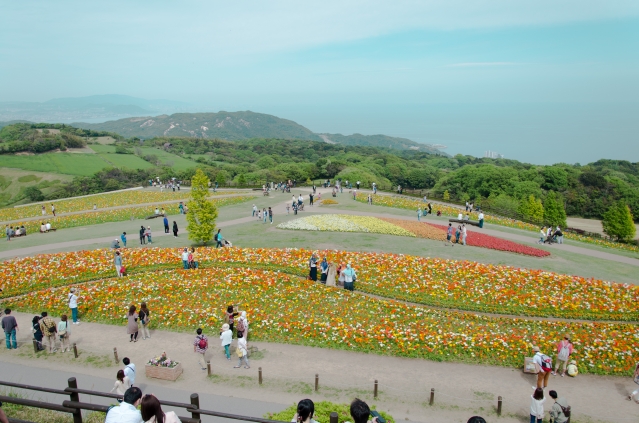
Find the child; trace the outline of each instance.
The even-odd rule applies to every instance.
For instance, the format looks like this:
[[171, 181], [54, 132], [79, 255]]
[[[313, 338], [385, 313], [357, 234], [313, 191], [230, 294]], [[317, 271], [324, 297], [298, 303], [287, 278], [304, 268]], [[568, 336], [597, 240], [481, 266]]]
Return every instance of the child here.
[[287, 202], [286, 208], [287, 212], [287, 216], [289, 214], [290, 210], [290, 206]]
[[578, 374], [578, 369], [575, 360], [571, 360], [568, 366], [567, 367], [567, 372], [569, 376], [574, 377]]

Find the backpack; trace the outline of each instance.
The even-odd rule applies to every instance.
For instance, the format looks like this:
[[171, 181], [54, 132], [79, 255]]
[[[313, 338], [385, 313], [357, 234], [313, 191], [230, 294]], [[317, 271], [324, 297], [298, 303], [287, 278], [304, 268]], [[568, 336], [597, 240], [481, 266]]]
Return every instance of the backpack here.
[[198, 345], [199, 349], [205, 349], [208, 347], [208, 343], [206, 339], [205, 338], [200, 336], [199, 339]]
[[550, 357], [544, 354], [541, 354], [541, 360], [542, 364], [541, 366], [541, 370], [547, 372], [551, 372], [552, 370], [552, 361]]
[[238, 322], [237, 327], [237, 331], [240, 332], [244, 332], [246, 328], [245, 325], [244, 321], [241, 319], [239, 319]]
[[567, 361], [567, 360], [569, 356], [569, 344], [567, 343], [565, 343], [561, 348], [558, 354], [557, 359], [563, 361]]

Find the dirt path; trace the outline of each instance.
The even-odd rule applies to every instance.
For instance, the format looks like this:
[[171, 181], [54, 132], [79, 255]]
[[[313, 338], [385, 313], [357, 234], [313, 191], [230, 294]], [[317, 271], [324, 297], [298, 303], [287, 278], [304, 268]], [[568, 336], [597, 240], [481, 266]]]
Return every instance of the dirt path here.
[[[192, 346], [194, 335], [164, 331], [152, 330], [150, 339], [129, 343], [125, 327], [84, 322], [71, 328], [71, 341], [77, 343], [82, 355], [76, 361], [70, 353], [42, 354], [34, 357], [29, 326], [31, 315], [15, 313], [21, 329], [18, 333], [19, 350], [0, 349], [0, 362], [25, 364], [31, 367], [61, 370], [82, 380], [82, 374], [102, 378], [104, 382], [89, 389], [110, 391], [118, 367], [113, 366], [113, 347], [117, 348], [120, 359], [128, 355], [137, 366], [136, 384], [145, 389], [151, 384], [174, 389], [243, 398], [281, 404], [291, 404], [303, 398], [349, 401], [356, 396], [389, 412], [398, 420], [405, 419], [429, 423], [454, 422], [464, 423], [472, 415], [479, 414], [494, 422], [497, 396], [502, 396], [504, 416], [498, 421], [517, 423], [527, 420], [533, 376], [524, 374], [518, 369], [430, 361], [263, 342], [249, 342], [249, 346], [258, 346], [259, 352], [251, 362], [251, 369], [234, 369], [235, 359], [227, 362], [218, 343], [218, 328], [205, 328], [210, 347], [207, 357], [211, 362], [214, 379], [209, 379], [199, 367]], [[566, 396], [573, 408], [574, 419], [590, 418], [595, 421], [631, 422], [639, 419], [639, 406], [624, 399], [634, 387], [631, 378], [580, 375], [576, 378], [551, 376], [549, 387]], [[163, 351], [184, 364], [184, 374], [177, 382], [168, 382], [147, 379], [144, 374], [144, 362]], [[429, 407], [426, 402], [432, 387], [435, 391], [435, 406]], [[378, 380], [380, 394], [377, 400], [372, 397], [374, 380]], [[257, 381], [258, 366], [263, 370], [264, 384], [260, 387]], [[319, 392], [313, 392], [314, 375], [319, 374]], [[91, 353], [95, 357], [86, 360]]]

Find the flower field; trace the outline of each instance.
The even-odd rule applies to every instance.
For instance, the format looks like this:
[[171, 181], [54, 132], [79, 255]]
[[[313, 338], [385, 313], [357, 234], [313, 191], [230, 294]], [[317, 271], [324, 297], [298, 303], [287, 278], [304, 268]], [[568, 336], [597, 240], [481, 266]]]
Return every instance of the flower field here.
[[354, 215], [335, 215], [325, 214], [323, 215], [313, 215], [306, 217], [293, 220], [279, 224], [276, 228], [285, 229], [316, 231], [355, 232], [361, 232], [386, 234], [402, 236], [415, 237], [415, 234], [400, 227], [373, 217], [360, 216]]
[[[466, 245], [471, 246], [480, 247], [521, 254], [538, 257], [545, 257], [550, 255], [550, 252], [499, 238], [488, 235], [475, 231], [467, 230], [467, 234]], [[427, 225], [442, 231], [446, 231], [448, 226], [431, 223], [424, 223]], [[460, 238], [460, 244], [462, 241], [461, 236]]]
[[[276, 226], [281, 229], [316, 231], [352, 232], [362, 232], [414, 237], [446, 241], [446, 226], [399, 219], [370, 217], [353, 215], [327, 215], [314, 215], [289, 221]], [[539, 257], [549, 256], [550, 252], [488, 235], [468, 231], [467, 245]]]
[[[420, 200], [414, 200], [398, 197], [393, 197], [382, 195], [375, 195], [373, 204], [396, 208], [407, 209], [416, 211], [418, 207], [424, 208], [427, 204]], [[565, 238], [609, 248], [621, 249], [634, 252], [639, 252], [639, 245], [612, 242], [607, 240], [588, 237], [582, 235], [570, 233], [564, 233]], [[539, 232], [539, 226], [513, 219], [506, 218], [485, 214], [484, 220], [488, 223], [536, 232]], [[445, 216], [455, 217], [461, 212], [466, 213], [463, 208], [439, 204], [433, 205], [433, 215], [439, 210]], [[478, 220], [478, 212], [470, 212], [470, 220]], [[358, 196], [356, 200], [363, 203], [367, 202], [366, 198], [362, 196]]]
[[[24, 222], [24, 225], [27, 230], [27, 234], [34, 234], [39, 233], [41, 222], [50, 222], [53, 228], [60, 229], [99, 224], [103, 223], [124, 221], [132, 219], [141, 219], [153, 214], [155, 207], [164, 208], [167, 215], [174, 215], [179, 213], [178, 204], [174, 203], [159, 203], [155, 205], [147, 207], [134, 206], [126, 208], [106, 210], [88, 211], [84, 213], [53, 217], [52, 215], [44, 216], [42, 220]], [[236, 204], [255, 199], [251, 196], [239, 196], [235, 197], [215, 198], [211, 200], [217, 207]]]
[[[83, 319], [126, 326], [125, 314], [129, 305], [146, 301], [153, 315], [152, 324], [157, 327], [190, 332], [201, 325], [211, 331], [217, 330], [223, 322], [223, 311], [228, 304], [237, 304], [249, 314], [251, 339], [428, 359], [521, 367], [524, 357], [530, 354], [531, 344], [539, 345], [542, 350], [552, 354], [554, 343], [566, 333], [571, 334], [576, 350], [573, 354], [583, 372], [603, 374], [626, 374], [633, 368], [639, 349], [639, 327], [633, 324], [561, 322], [537, 321], [503, 317], [490, 317], [443, 310], [431, 310], [394, 301], [374, 299], [340, 289], [329, 287], [279, 272], [239, 266], [233, 268], [213, 267], [193, 271], [163, 270], [131, 274], [124, 283], [116, 278], [78, 285], [82, 296], [80, 311]], [[66, 286], [35, 291], [6, 303], [13, 308], [38, 312], [45, 308], [55, 316], [67, 311]], [[255, 257], [270, 250], [225, 251], [216, 258], [222, 260]], [[286, 258], [306, 259], [309, 252], [301, 250], [280, 250]], [[146, 259], [163, 257], [164, 250], [148, 250]], [[379, 261], [384, 259], [384, 255], [371, 255]], [[210, 259], [213, 250], [202, 251]], [[176, 251], [169, 251], [172, 259]]]
[[[149, 189], [123, 191], [111, 193], [106, 193], [87, 197], [66, 199], [53, 202], [56, 209], [56, 213], [62, 213], [93, 210], [94, 203], [99, 208], [105, 208], [128, 205], [151, 203], [162, 203], [170, 201], [189, 199], [190, 191], [178, 191], [174, 192], [167, 190], [163, 192]], [[0, 209], [0, 221], [9, 221], [41, 216], [41, 204], [20, 207]], [[42, 218], [49, 218], [53, 217], [51, 211], [51, 203], [45, 203], [47, 215]], [[210, 195], [221, 195], [242, 193], [239, 191], [222, 191], [224, 192], [210, 193]]]
[[[330, 263], [351, 263], [358, 273], [356, 289], [385, 297], [437, 306], [492, 313], [596, 320], [639, 321], [639, 287], [542, 271], [461, 261], [402, 255], [327, 250], [318, 252], [320, 257], [326, 257]], [[4, 276], [1, 297], [10, 297], [44, 289], [114, 276], [112, 250], [98, 250], [42, 255], [6, 261], [0, 264], [0, 270]], [[199, 253], [202, 266], [250, 266], [257, 268], [277, 269], [293, 275], [305, 275], [311, 250], [295, 249], [280, 249], [200, 248]], [[131, 275], [164, 268], [181, 267], [180, 251], [176, 249], [156, 248], [122, 249], [123, 262]]]

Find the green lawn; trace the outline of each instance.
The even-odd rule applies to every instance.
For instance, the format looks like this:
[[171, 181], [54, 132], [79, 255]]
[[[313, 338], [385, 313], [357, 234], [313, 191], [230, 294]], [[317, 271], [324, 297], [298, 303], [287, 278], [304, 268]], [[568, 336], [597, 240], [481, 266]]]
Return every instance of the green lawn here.
[[101, 169], [112, 166], [97, 154], [67, 153], [46, 153], [35, 155], [0, 155], [0, 167], [6, 167], [44, 172], [49, 172], [73, 175], [86, 176], [90, 176]]
[[130, 154], [102, 153], [97, 154], [105, 160], [110, 163], [114, 166], [119, 168], [124, 167], [131, 169], [144, 169], [149, 168], [154, 166], [150, 163], [137, 156]]
[[99, 144], [92, 144], [88, 146], [97, 153], [115, 153], [115, 146], [113, 145]]
[[163, 150], [150, 147], [140, 147], [144, 155], [155, 155], [164, 163], [168, 162], [172, 163], [172, 167], [177, 170], [184, 170], [195, 167], [199, 164], [194, 161], [183, 158], [179, 156]]

